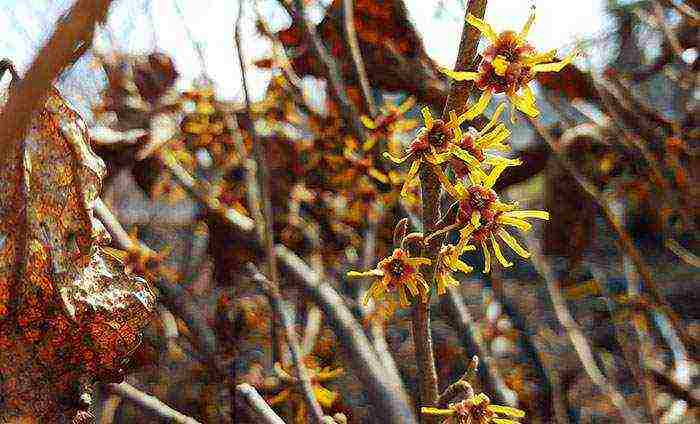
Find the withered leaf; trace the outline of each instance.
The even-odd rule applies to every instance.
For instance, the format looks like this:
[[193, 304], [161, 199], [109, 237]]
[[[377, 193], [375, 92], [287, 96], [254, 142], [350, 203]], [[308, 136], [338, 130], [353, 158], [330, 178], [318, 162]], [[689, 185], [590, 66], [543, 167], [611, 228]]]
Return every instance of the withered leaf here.
[[96, 381], [121, 379], [128, 357], [139, 345], [142, 329], [148, 322], [155, 305], [155, 293], [145, 280], [125, 273], [124, 266], [100, 250], [110, 239], [99, 221], [93, 215], [92, 206], [100, 190], [106, 166], [92, 151], [86, 126], [78, 114], [68, 106], [57, 90], [52, 90], [42, 109], [36, 111], [27, 137], [5, 157], [0, 158], [0, 394], [0, 423], [21, 418], [41, 422], [63, 422], [72, 418], [81, 406], [78, 401], [81, 387]]

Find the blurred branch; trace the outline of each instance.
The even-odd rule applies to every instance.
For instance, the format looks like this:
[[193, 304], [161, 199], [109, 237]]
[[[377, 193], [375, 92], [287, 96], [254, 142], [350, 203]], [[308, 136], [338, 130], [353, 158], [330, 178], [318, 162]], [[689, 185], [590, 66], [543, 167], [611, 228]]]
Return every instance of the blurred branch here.
[[321, 282], [315, 272], [291, 251], [284, 246], [278, 245], [276, 249], [277, 255], [281, 265], [293, 275], [307, 295], [311, 297], [324, 312], [329, 322], [334, 328], [339, 339], [344, 341], [341, 345], [347, 350], [349, 360], [353, 361], [353, 367], [364, 387], [370, 400], [377, 409], [387, 413], [387, 422], [402, 423], [416, 423], [415, 418], [407, 402], [407, 397], [402, 388], [394, 383], [399, 377], [393, 377], [387, 378], [386, 370], [379, 362], [376, 354], [364, 332], [341, 297], [329, 284]]
[[[339, 333], [342, 339], [348, 341], [347, 347], [360, 379], [367, 388], [370, 401], [378, 408], [387, 411], [390, 422], [410, 424], [415, 422], [415, 418], [408, 406], [408, 398], [402, 388], [387, 382], [387, 371], [378, 363], [376, 355], [361, 327], [355, 320], [342, 298], [329, 284], [320, 284], [320, 276], [293, 252], [279, 243], [275, 248], [277, 260], [291, 272], [290, 277], [301, 283], [302, 287], [319, 305]], [[225, 208], [209, 193], [205, 191], [202, 184], [189, 175], [173, 156], [163, 148], [159, 155], [163, 163], [172, 173], [178, 183], [213, 214], [219, 218], [243, 239], [249, 242], [255, 250], [262, 251], [261, 243], [254, 235], [254, 222], [231, 208]], [[399, 380], [398, 376], [389, 379]]]
[[48, 42], [41, 48], [23, 79], [14, 84], [10, 91], [8, 101], [0, 115], [0, 157], [7, 157], [9, 149], [15, 148], [18, 141], [23, 139], [31, 120], [34, 111], [41, 106], [54, 80], [66, 66], [70, 65], [75, 59], [74, 51], [79, 41], [90, 45], [96, 23], [102, 21], [106, 16], [111, 0], [78, 0], [71, 8], [67, 15], [59, 19]]
[[155, 397], [142, 392], [129, 384], [124, 382], [120, 384], [109, 384], [108, 388], [110, 392], [115, 394], [134, 403], [142, 408], [159, 417], [173, 423], [182, 424], [200, 424], [198, 421], [175, 410], [165, 404]]
[[633, 316], [632, 320], [637, 332], [637, 340], [633, 341], [628, 326], [620, 322], [620, 312], [612, 297], [607, 285], [608, 278], [604, 271], [598, 267], [595, 263], [591, 262], [588, 265], [594, 278], [597, 282], [603, 295], [610, 314], [615, 336], [621, 348], [623, 356], [642, 395], [648, 415], [652, 423], [657, 423], [658, 421], [655, 410], [655, 397], [653, 394], [653, 387], [647, 371], [642, 368], [644, 356], [642, 348], [643, 344], [642, 339], [644, 338], [642, 326], [638, 324], [641, 318], [638, 311], [633, 311]]
[[[193, 336], [193, 341], [203, 356], [210, 370], [220, 378], [225, 378], [226, 373], [221, 367], [215, 356], [217, 351], [216, 335], [208, 323], [197, 303], [181, 285], [172, 283], [162, 278], [158, 278], [151, 282], [157, 286], [161, 294], [160, 301], [186, 323]], [[145, 252], [154, 252], [146, 245], [132, 239], [102, 200], [98, 198], [95, 203], [94, 208], [95, 212], [113, 238], [116, 244], [122, 249], [128, 251], [139, 249]], [[140, 245], [135, 246], [136, 242]]]
[[[688, 334], [682, 322], [654, 281], [650, 270], [641, 253], [635, 245], [631, 237], [620, 223], [597, 188], [585, 178], [567, 158], [562, 154], [561, 149], [547, 129], [538, 121], [531, 118], [529, 121], [549, 146], [562, 167], [567, 171], [590, 198], [599, 205], [608, 224], [618, 236], [615, 240], [622, 251], [630, 258], [640, 275], [645, 287], [650, 293], [653, 300], [663, 312], [667, 314], [675, 330], [685, 345], [686, 349], [690, 346], [694, 346], [692, 339]], [[696, 356], [694, 351], [692, 355]]]
[[513, 406], [517, 406], [517, 398], [506, 386], [495, 362], [491, 356], [482, 336], [477, 324], [473, 319], [466, 306], [463, 298], [460, 292], [455, 288], [448, 288], [448, 294], [451, 308], [453, 312], [454, 316], [453, 322], [456, 326], [465, 346], [467, 355], [478, 356], [480, 363], [478, 369], [479, 375], [484, 385], [484, 389], [497, 403]]
[[354, 0], [342, 0], [343, 4], [343, 21], [347, 44], [350, 51], [361, 90], [368, 112], [372, 118], [376, 117], [377, 111], [373, 98], [360, 48], [355, 28], [354, 17]]
[[244, 398], [247, 404], [256, 414], [261, 421], [260, 422], [268, 424], [285, 424], [283, 420], [277, 415], [262, 397], [255, 389], [254, 387], [246, 383], [236, 385], [236, 393], [243, 398]]
[[[305, 13], [304, 0], [293, 0], [296, 7], [296, 13], [293, 13], [292, 17], [297, 19], [311, 46], [313, 52], [316, 57], [323, 66], [325, 71], [325, 75], [331, 88], [330, 93], [334, 101], [338, 104], [342, 116], [349, 127], [351, 132], [359, 142], [363, 142], [365, 138], [365, 129], [361, 122], [357, 111], [354, 105], [348, 97], [345, 85], [340, 75], [339, 69], [336, 62], [326, 49], [316, 31], [315, 27], [308, 22]], [[284, 4], [284, 0], [279, 1]]]
[[308, 408], [311, 413], [313, 422], [318, 424], [322, 423], [323, 417], [323, 412], [315, 396], [310, 378], [304, 362], [303, 354], [293, 322], [287, 310], [284, 305], [280, 290], [278, 285], [264, 276], [254, 265], [249, 263], [248, 267], [255, 281], [260, 285], [268, 297], [276, 315], [280, 317], [281, 322], [286, 334], [287, 341], [291, 350], [292, 362]]
[[591, 380], [610, 400], [620, 414], [625, 423], [639, 423], [638, 419], [627, 403], [624, 397], [618, 390], [605, 376], [597, 365], [590, 343], [572, 316], [560, 289], [560, 285], [549, 266], [537, 250], [536, 244], [531, 237], [526, 237], [533, 265], [544, 281], [557, 318], [564, 329], [572, 344], [586, 373]]
[[647, 367], [648, 372], [652, 375], [656, 383], [665, 388], [673, 395], [682, 400], [686, 401], [691, 408], [696, 408], [700, 407], [700, 397], [697, 392], [686, 388], [677, 383], [673, 378], [669, 376], [667, 372], [661, 371], [651, 367]]

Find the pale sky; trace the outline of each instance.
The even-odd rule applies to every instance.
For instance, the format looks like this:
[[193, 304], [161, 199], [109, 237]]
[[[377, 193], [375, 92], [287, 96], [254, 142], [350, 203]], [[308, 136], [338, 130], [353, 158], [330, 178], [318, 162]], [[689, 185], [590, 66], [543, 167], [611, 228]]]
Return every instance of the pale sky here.
[[[201, 45], [207, 69], [218, 88], [217, 93], [224, 100], [238, 100], [242, 96], [240, 78], [232, 35], [238, 8], [236, 0], [116, 0], [111, 10], [108, 26], [116, 39], [118, 48], [134, 53], [151, 51], [154, 44], [172, 56], [183, 78], [181, 85], [186, 88], [190, 81], [201, 74], [201, 66], [190, 38]], [[22, 71], [28, 66], [36, 49], [46, 40], [57, 18], [72, 4], [73, 0], [0, 0], [0, 25], [3, 29], [3, 35], [0, 39], [0, 56], [11, 57]], [[538, 17], [530, 36], [531, 42], [541, 50], [565, 46], [568, 51], [577, 38], [602, 33], [606, 24], [603, 0], [576, 1], [554, 0], [537, 0]], [[410, 15], [424, 41], [428, 54], [443, 66], [451, 66], [455, 62], [464, 13], [461, 0], [406, 0]], [[527, 18], [532, 0], [490, 0], [485, 18], [498, 31], [511, 28], [520, 29]], [[248, 63], [264, 56], [270, 47], [268, 42], [254, 34], [253, 21], [253, 1], [247, 1], [244, 18], [243, 45]], [[277, 4], [275, 0], [260, 0], [260, 9], [274, 30], [290, 25], [285, 13]], [[250, 84], [253, 97], [258, 98], [263, 95], [270, 72], [258, 71], [251, 66], [249, 73]], [[68, 76], [64, 84], [79, 91], [86, 81]], [[312, 18], [320, 19], [319, 10], [312, 11]], [[103, 36], [96, 41], [102, 46], [107, 38]], [[98, 84], [101, 77], [96, 73], [94, 84]], [[186, 18], [186, 26], [177, 8]]]

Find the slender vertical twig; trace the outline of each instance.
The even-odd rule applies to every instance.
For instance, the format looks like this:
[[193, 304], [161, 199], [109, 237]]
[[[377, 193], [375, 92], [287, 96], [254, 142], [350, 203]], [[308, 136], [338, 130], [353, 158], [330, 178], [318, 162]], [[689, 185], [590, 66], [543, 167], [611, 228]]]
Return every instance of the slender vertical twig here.
[[626, 423], [635, 423], [639, 422], [638, 418], [628, 405], [624, 397], [618, 390], [606, 377], [597, 365], [590, 343], [572, 316], [560, 290], [560, 286], [548, 264], [537, 250], [536, 246], [531, 237], [528, 237], [528, 248], [532, 255], [531, 258], [533, 265], [544, 281], [556, 316], [570, 340], [586, 373], [591, 380], [610, 400]]
[[367, 110], [373, 119], [378, 114], [374, 102], [363, 59], [361, 53], [354, 23], [354, 0], [343, 0], [343, 21], [347, 45], [348, 45], [354, 65], [356, 73]]
[[[421, 406], [434, 406], [438, 398], [438, 391], [437, 378], [430, 328], [430, 302], [416, 302], [413, 309], [412, 326], [419, 380]], [[423, 215], [422, 221], [424, 235], [432, 232], [440, 217], [440, 205], [439, 200], [441, 188], [440, 182], [434, 173], [429, 170], [427, 166], [422, 166], [420, 174]], [[470, 26], [465, 20], [455, 67], [455, 71], [463, 71], [470, 67], [475, 57], [480, 33]], [[466, 103], [472, 86], [454, 82], [450, 89], [442, 116], [447, 116], [447, 112], [458, 108]], [[483, 17], [487, 0], [470, 0], [465, 13]], [[434, 261], [440, 248], [441, 240], [436, 237], [425, 249], [424, 256]]]
[[[292, 18], [296, 18], [311, 47], [313, 54], [320, 62], [325, 71], [325, 75], [331, 88], [330, 93], [331, 97], [338, 105], [342, 116], [349, 128], [351, 132], [360, 143], [365, 139], [365, 130], [359, 118], [356, 108], [347, 95], [346, 88], [339, 71], [337, 63], [327, 50], [317, 33], [315, 27], [308, 22], [305, 13], [304, 0], [293, 0], [297, 11]], [[288, 7], [287, 11], [292, 11]]]
[[690, 346], [694, 346], [692, 339], [688, 334], [682, 322], [652, 278], [652, 274], [641, 253], [635, 245], [630, 235], [623, 227], [597, 188], [585, 178], [563, 154], [559, 146], [549, 132], [541, 123], [534, 119], [528, 120], [549, 146], [557, 160], [591, 199], [598, 204], [608, 225], [612, 228], [618, 237], [615, 240], [620, 248], [632, 261], [644, 284], [645, 289], [649, 291], [652, 299], [657, 305], [669, 318], [675, 330], [685, 345], [686, 350]]

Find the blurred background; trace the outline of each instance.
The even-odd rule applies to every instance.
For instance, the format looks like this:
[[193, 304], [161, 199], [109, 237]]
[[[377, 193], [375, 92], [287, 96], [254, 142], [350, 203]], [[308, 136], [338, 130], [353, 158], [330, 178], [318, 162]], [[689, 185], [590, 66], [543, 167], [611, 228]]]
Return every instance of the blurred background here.
[[[257, 422], [244, 405], [231, 401], [231, 387], [245, 381], [257, 388], [287, 422], [305, 422], [299, 395], [278, 399], [286, 384], [274, 362], [288, 368], [288, 353], [278, 345], [267, 296], [251, 278], [246, 264], [264, 261], [260, 242], [237, 226], [230, 216], [257, 219], [254, 148], [257, 142], [263, 149], [270, 178], [274, 241], [291, 249], [340, 293], [360, 324], [389, 352], [409, 394], [417, 391], [409, 311], [400, 311], [380, 329], [366, 319], [369, 312], [358, 302], [367, 282], [345, 281], [346, 270], [371, 268], [391, 251], [395, 223], [408, 216], [411, 231], [421, 231], [419, 189], [403, 200], [397, 196], [407, 169], [391, 167], [380, 155], [386, 150], [399, 155], [420, 127], [420, 108], [425, 105], [440, 113], [450, 84], [438, 69], [454, 67], [467, 2], [463, 0], [354, 0], [354, 24], [371, 94], [367, 100], [354, 67], [343, 22], [342, 1], [305, 0], [307, 14], [336, 64], [356, 116], [391, 117], [392, 121], [359, 137], [326, 82], [326, 69], [314, 54], [292, 6], [283, 0], [115, 0], [89, 51], [61, 75], [56, 85], [87, 120], [95, 149], [109, 167], [101, 198], [131, 237], [153, 250], [143, 269], [154, 279], [176, 285], [174, 292], [160, 285], [162, 305], [143, 342], [143, 362], [128, 375], [127, 382], [201, 422]], [[534, 88], [542, 114], [537, 123], [522, 117], [512, 126], [511, 145], [524, 164], [505, 173], [496, 187], [503, 198], [519, 201], [524, 208], [549, 210], [551, 221], [536, 227], [525, 241], [540, 254], [511, 268], [465, 277], [455, 297], [433, 298], [433, 335], [441, 390], [461, 376], [475, 353], [483, 360], [475, 386], [499, 403], [521, 407], [531, 423], [688, 423], [700, 421], [698, 350], [700, 327], [698, 205], [698, 52], [700, 4], [695, 0], [490, 1], [485, 18], [497, 31], [521, 28], [534, 4], [538, 15], [529, 40], [539, 50], [559, 49], [561, 57], [577, 47], [584, 53], [560, 73], [539, 74]], [[298, 283], [284, 273], [279, 283], [313, 370], [345, 369], [343, 374], [322, 384], [332, 395], [326, 414], [342, 413], [352, 423], [383, 422], [354, 373], [342, 338]], [[11, 58], [21, 76], [73, 1], [0, 1], [0, 56]], [[159, 422], [163, 420], [105, 388], [93, 406], [99, 423]], [[474, 253], [466, 258], [479, 269], [484, 258]], [[212, 360], [226, 372], [223, 382], [211, 368]]]

